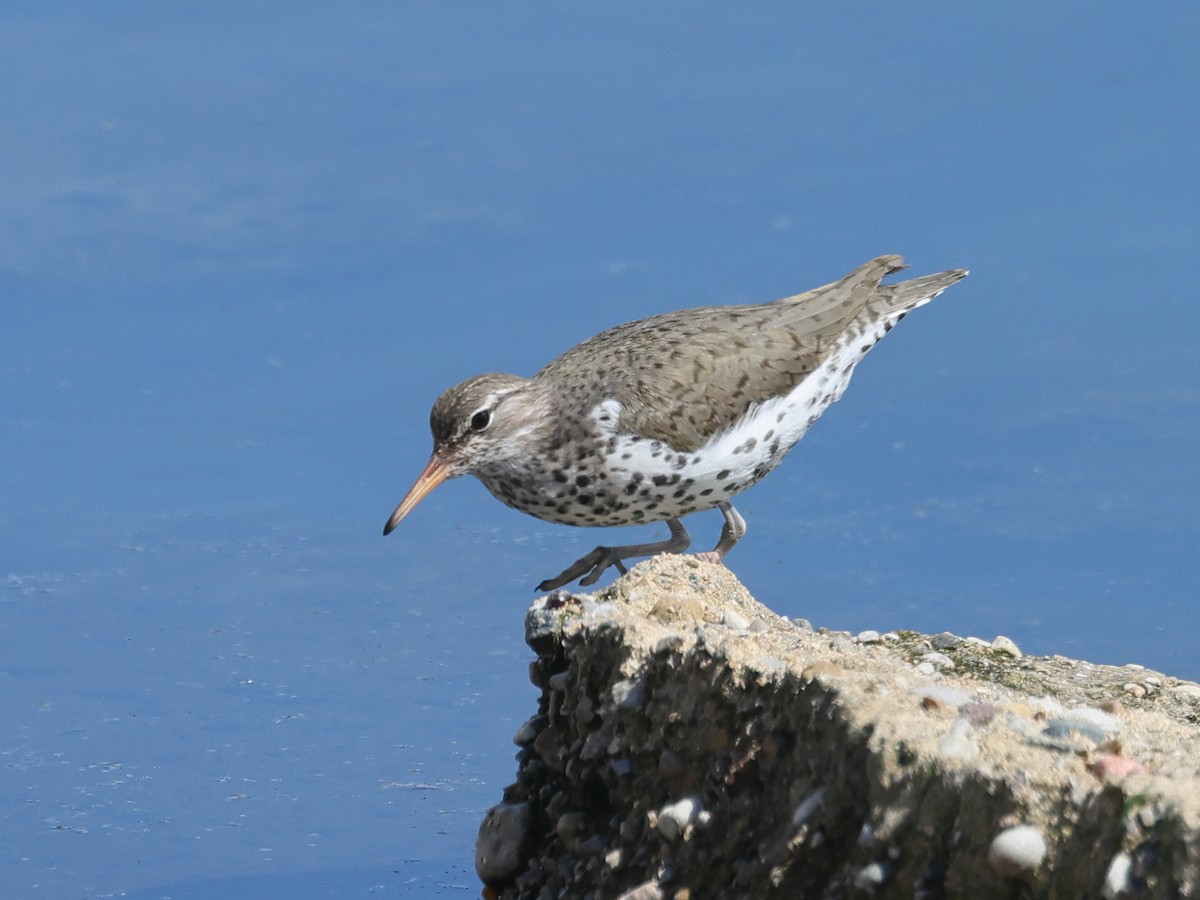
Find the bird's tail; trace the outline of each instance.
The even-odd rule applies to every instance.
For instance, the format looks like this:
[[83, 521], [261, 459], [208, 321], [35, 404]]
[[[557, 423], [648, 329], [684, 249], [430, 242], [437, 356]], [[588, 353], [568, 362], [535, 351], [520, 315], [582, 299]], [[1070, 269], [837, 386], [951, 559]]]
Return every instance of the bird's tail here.
[[883, 302], [881, 312], [885, 317], [890, 314], [907, 312], [925, 304], [936, 297], [945, 290], [968, 275], [968, 269], [954, 269], [893, 284], [880, 286], [878, 296]]

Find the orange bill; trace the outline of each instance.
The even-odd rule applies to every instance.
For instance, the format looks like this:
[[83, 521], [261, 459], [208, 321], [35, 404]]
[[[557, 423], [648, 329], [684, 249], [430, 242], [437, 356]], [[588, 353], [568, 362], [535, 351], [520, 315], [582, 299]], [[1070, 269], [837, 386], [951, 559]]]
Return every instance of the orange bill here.
[[388, 521], [383, 531], [384, 535], [390, 534], [412, 509], [427, 495], [450, 475], [450, 467], [443, 459], [434, 454], [417, 480], [397, 507]]

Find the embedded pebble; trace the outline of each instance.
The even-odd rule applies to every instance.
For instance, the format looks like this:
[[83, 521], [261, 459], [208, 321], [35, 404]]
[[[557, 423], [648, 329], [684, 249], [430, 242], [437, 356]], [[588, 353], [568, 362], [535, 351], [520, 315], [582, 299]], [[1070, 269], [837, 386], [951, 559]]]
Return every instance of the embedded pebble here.
[[532, 742], [546, 725], [545, 717], [535, 716], [527, 720], [517, 731], [514, 735], [512, 742], [519, 746], [524, 746]]
[[587, 822], [583, 813], [575, 811], [565, 813], [558, 818], [555, 827], [555, 832], [564, 845], [570, 849], [574, 847], [576, 838]]
[[1123, 690], [1127, 693], [1139, 699], [1145, 696], [1147, 692], [1146, 688], [1140, 684], [1130, 682], [1123, 685]]
[[974, 702], [961, 705], [958, 710], [958, 714], [972, 725], [978, 727], [989, 723], [998, 713], [997, 707], [991, 703], [983, 702]]
[[549, 677], [547, 683], [550, 689], [562, 693], [566, 692], [569, 682], [569, 671], [563, 671]]
[[657, 827], [661, 834], [669, 840], [674, 840], [682, 834], [687, 826], [695, 822], [702, 810], [701, 803], [699, 797], [693, 795], [662, 807], [657, 814]]
[[954, 661], [948, 656], [939, 652], [929, 652], [919, 657], [920, 662], [924, 663], [928, 663], [939, 669], [948, 669], [953, 670], [955, 667]]
[[610, 620], [615, 619], [619, 608], [614, 603], [608, 602], [603, 602], [597, 603], [589, 598], [582, 601], [582, 613], [584, 617], [593, 620]]
[[916, 671], [922, 675], [931, 676], [935, 674], [937, 670], [933, 663], [926, 661], [917, 664]]
[[741, 633], [748, 632], [750, 624], [748, 620], [737, 612], [726, 609], [723, 614], [723, 624]]
[[1100, 743], [1112, 732], [1084, 720], [1069, 718], [1057, 718], [1048, 721], [1041, 732], [1045, 737], [1053, 739], [1070, 739], [1075, 736]]
[[888, 871], [884, 864], [877, 862], [872, 862], [861, 869], [855, 874], [854, 885], [857, 889], [873, 893], [884, 884], [888, 876]]
[[1108, 733], [1118, 733], [1121, 728], [1121, 720], [1112, 714], [1093, 707], [1076, 707], [1071, 710], [1071, 718], [1075, 720], [1085, 722]]
[[980, 751], [974, 736], [974, 728], [966, 718], [959, 718], [954, 722], [949, 732], [939, 744], [939, 752], [944, 758], [964, 761], [972, 759], [978, 756]]
[[944, 632], [933, 636], [931, 640], [932, 649], [940, 650], [954, 649], [960, 646], [965, 642], [963, 638], [948, 632]]
[[958, 708], [972, 701], [969, 695], [959, 690], [943, 685], [923, 685], [916, 690], [917, 697], [923, 698], [931, 698], [953, 708]]
[[1046, 843], [1039, 829], [1030, 825], [1020, 825], [1003, 830], [992, 842], [988, 852], [988, 862], [1001, 874], [1014, 875], [1024, 871], [1033, 871], [1041, 865], [1047, 853]]
[[1003, 636], [997, 636], [991, 643], [992, 649], [1006, 654], [1014, 658], [1021, 658], [1023, 655], [1015, 643], [1010, 638]]
[[1142, 764], [1133, 758], [1112, 754], [1099, 754], [1087, 764], [1087, 769], [1101, 779], [1120, 780], [1143, 769]]
[[921, 699], [922, 708], [929, 710], [940, 712], [948, 711], [949, 707], [943, 702], [932, 696], [926, 696]]
[[855, 638], [859, 643], [868, 644], [877, 643], [881, 641], [881, 636], [879, 632], [874, 630], [865, 630], [858, 633]]
[[1131, 860], [1127, 853], [1122, 852], [1114, 856], [1107, 870], [1101, 895], [1107, 900], [1119, 900], [1124, 896], [1133, 892], [1134, 887], [1131, 876]]
[[529, 805], [525, 803], [500, 804], [488, 810], [480, 827], [476, 848], [476, 871], [481, 880], [485, 882], [505, 880], [513, 875], [521, 868], [523, 861], [522, 848], [531, 819]]
[[1171, 688], [1172, 693], [1179, 697], [1195, 700], [1200, 700], [1200, 685], [1192, 683], [1182, 683]]
[[646, 881], [640, 885], [618, 896], [616, 900], [662, 900], [664, 893], [657, 881]]
[[627, 710], [641, 708], [644, 701], [644, 687], [641, 679], [625, 679], [614, 684], [611, 689], [611, 694], [614, 702], [619, 708]]
[[808, 795], [796, 808], [792, 817], [792, 825], [797, 826], [805, 824], [817, 810], [820, 806], [823, 800], [825, 789], [821, 788]]

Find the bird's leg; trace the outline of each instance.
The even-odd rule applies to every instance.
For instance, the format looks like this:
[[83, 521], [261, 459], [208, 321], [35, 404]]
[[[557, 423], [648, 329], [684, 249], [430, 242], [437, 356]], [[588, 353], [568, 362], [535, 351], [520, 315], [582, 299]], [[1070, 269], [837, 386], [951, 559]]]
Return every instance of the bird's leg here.
[[662, 553], [681, 553], [689, 547], [691, 541], [690, 536], [680, 520], [672, 519], [667, 522], [670, 532], [670, 538], [660, 542], [612, 547], [598, 546], [590, 553], [580, 559], [554, 578], [543, 581], [538, 587], [538, 591], [548, 591], [556, 589], [585, 575], [580, 581], [581, 586], [593, 585], [609, 567], [615, 567], [624, 575], [627, 570], [622, 561], [630, 558], [656, 555]]
[[696, 554], [696, 558], [713, 562], [721, 562], [723, 558], [746, 533], [747, 527], [744, 519], [728, 501], [719, 501], [718, 506], [724, 516], [725, 520], [718, 543], [712, 551]]

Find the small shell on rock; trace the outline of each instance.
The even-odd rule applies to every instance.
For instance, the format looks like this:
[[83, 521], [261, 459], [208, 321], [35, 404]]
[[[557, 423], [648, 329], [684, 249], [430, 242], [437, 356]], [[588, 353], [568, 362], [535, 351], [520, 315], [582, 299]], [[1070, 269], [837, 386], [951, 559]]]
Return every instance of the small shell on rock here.
[[1018, 825], [1004, 830], [992, 841], [988, 853], [988, 861], [1000, 874], [1011, 875], [1036, 870], [1044, 860], [1047, 852], [1046, 842], [1039, 829], [1030, 825]]

